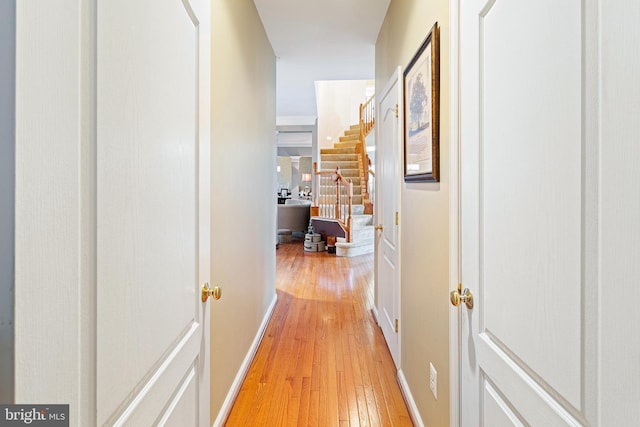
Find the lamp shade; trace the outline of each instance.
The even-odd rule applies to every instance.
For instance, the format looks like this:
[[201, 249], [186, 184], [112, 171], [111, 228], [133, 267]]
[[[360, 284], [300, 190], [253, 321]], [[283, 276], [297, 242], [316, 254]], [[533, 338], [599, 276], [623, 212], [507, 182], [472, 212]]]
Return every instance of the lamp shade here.
[[309, 173], [305, 173], [301, 174], [301, 181], [304, 182], [310, 182], [311, 180], [311, 174]]

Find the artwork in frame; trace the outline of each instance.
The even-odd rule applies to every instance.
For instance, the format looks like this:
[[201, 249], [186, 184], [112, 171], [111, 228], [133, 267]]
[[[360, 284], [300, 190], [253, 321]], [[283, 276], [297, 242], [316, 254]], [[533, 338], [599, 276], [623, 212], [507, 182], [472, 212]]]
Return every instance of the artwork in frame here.
[[439, 92], [440, 88], [439, 69], [439, 26], [436, 22], [403, 73], [404, 96], [404, 178], [406, 182], [418, 181], [435, 182], [439, 181]]

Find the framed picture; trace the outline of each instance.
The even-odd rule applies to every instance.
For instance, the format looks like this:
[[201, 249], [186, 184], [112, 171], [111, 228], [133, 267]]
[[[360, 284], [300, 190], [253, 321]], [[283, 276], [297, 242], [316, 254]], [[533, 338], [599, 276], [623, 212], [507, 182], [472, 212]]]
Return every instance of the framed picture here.
[[439, 99], [440, 81], [439, 70], [440, 66], [439, 55], [439, 28], [436, 22], [406, 68], [403, 74], [404, 96], [404, 176], [405, 182], [418, 181], [439, 181]]

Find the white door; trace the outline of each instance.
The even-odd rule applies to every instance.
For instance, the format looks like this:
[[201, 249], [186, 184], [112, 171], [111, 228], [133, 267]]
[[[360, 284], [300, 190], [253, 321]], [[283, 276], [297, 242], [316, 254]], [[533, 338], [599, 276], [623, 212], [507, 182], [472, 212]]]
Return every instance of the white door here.
[[378, 320], [396, 366], [400, 368], [400, 342], [399, 338], [400, 298], [399, 243], [399, 232], [398, 221], [401, 184], [400, 165], [400, 126], [401, 120], [398, 116], [402, 88], [401, 70], [398, 68], [380, 95], [377, 107], [378, 112], [376, 142], [376, 206], [376, 222], [383, 227], [376, 235], [378, 307]]
[[581, 425], [593, 416], [596, 370], [596, 331], [597, 311], [593, 304], [591, 274], [596, 264], [597, 235], [592, 223], [597, 214], [594, 192], [598, 177], [590, 171], [597, 142], [588, 132], [595, 95], [588, 92], [585, 78], [593, 68], [581, 52], [598, 49], [585, 37], [591, 37], [583, 25], [592, 12], [588, 2], [481, 0], [460, 1], [462, 287], [470, 290], [475, 300], [472, 310], [461, 304], [461, 426], [550, 426]]
[[208, 173], [208, 134], [200, 121], [209, 119], [200, 113], [203, 106], [206, 113], [208, 77], [199, 67], [206, 52], [199, 48], [199, 21], [209, 19], [205, 2], [171, 0], [125, 1], [98, 2], [97, 16], [97, 424], [141, 426], [155, 423], [184, 426], [209, 424], [208, 391], [200, 386], [208, 383], [206, 348], [209, 336], [205, 326], [207, 307], [200, 300], [199, 289], [209, 276]]
[[[16, 401], [27, 403], [69, 403], [71, 425], [211, 426], [209, 407], [209, 306], [201, 302], [200, 288], [210, 278], [210, 94], [210, 8], [207, 0], [163, 0], [79, 2], [58, 0], [50, 2], [25, 1], [18, 4], [17, 69], [21, 77], [16, 87], [17, 154], [16, 297]], [[34, 282], [42, 284], [42, 292], [32, 292]]]

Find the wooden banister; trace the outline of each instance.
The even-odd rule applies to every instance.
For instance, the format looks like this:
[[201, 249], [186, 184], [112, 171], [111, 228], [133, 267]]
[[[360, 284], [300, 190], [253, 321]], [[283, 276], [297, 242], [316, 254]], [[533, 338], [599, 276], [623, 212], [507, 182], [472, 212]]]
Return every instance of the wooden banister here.
[[359, 117], [360, 137], [360, 142], [357, 149], [362, 162], [361, 166], [362, 176], [362, 193], [365, 199], [365, 206], [367, 203], [372, 204], [369, 192], [369, 173], [366, 172], [370, 169], [370, 161], [366, 147], [366, 137], [375, 126], [375, 95], [372, 95], [365, 103], [360, 105]]
[[375, 123], [375, 95], [372, 95], [365, 103], [360, 105], [360, 134], [363, 141], [366, 137], [374, 127]]
[[313, 165], [314, 174], [313, 185], [314, 202], [311, 211], [311, 216], [338, 220], [346, 232], [347, 242], [351, 242], [352, 205], [353, 193], [353, 184], [352, 180], [344, 177], [340, 172], [339, 168], [332, 170], [318, 170], [316, 161]]

